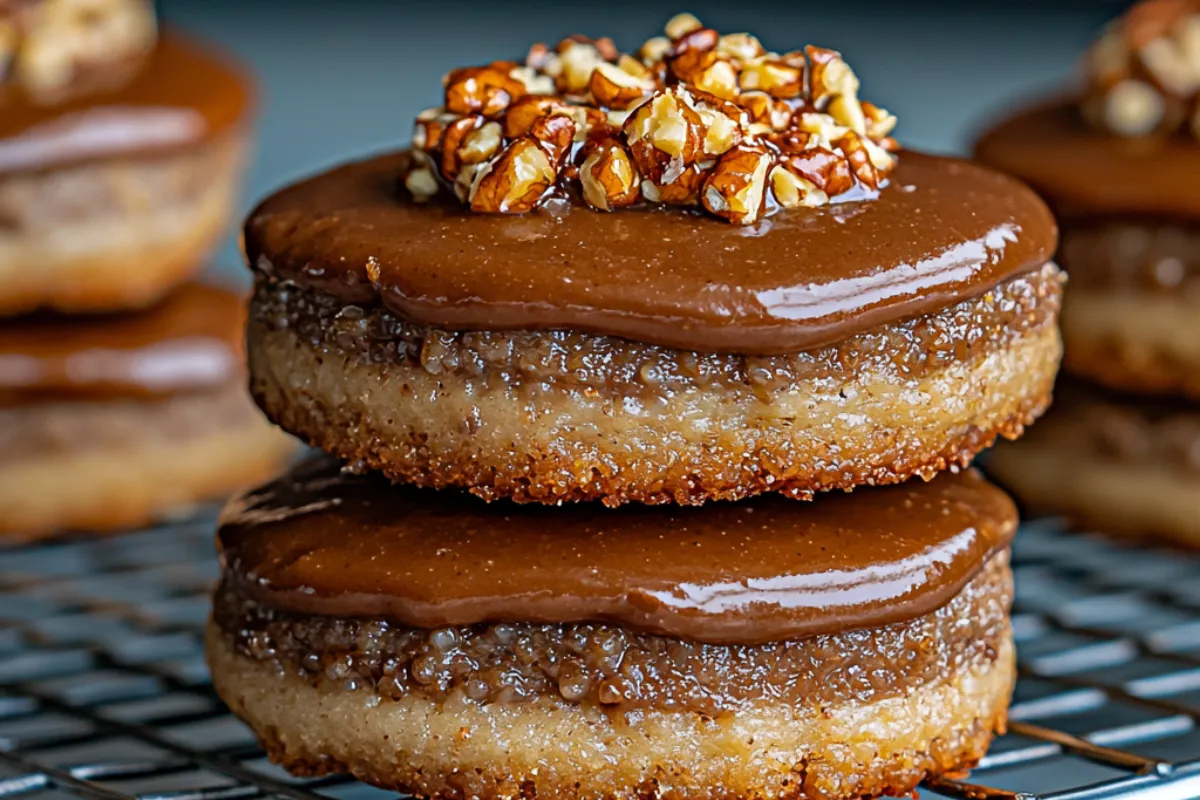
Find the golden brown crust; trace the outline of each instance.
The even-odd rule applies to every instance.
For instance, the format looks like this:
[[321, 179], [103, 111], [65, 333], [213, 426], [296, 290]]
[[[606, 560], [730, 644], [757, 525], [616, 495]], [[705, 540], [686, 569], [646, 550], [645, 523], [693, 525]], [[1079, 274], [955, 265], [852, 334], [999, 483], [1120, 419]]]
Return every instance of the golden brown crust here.
[[[1061, 347], [1055, 325], [1061, 281], [1055, 267], [1014, 280], [987, 296], [925, 318], [892, 325], [825, 349], [772, 360], [685, 353], [609, 339], [578, 337], [559, 343], [554, 334], [523, 334], [519, 341], [482, 334], [447, 336], [431, 331], [414, 340], [402, 330], [376, 340], [367, 328], [341, 337], [332, 321], [315, 334], [273, 306], [299, 304], [293, 291], [260, 284], [248, 333], [252, 393], [268, 416], [290, 432], [362, 468], [377, 469], [397, 481], [435, 487], [466, 486], [483, 498], [545, 503], [599, 499], [612, 506], [628, 502], [700, 504], [708, 500], [734, 500], [771, 490], [806, 499], [814, 492], [901, 481], [965, 465], [999, 436], [1015, 439], [1048, 405]], [[582, 353], [578, 364], [539, 357], [559, 344]], [[975, 310], [995, 306], [1012, 315], [982, 327]], [[355, 345], [369, 339], [382, 353]]]
[[[0, 421], [24, 426], [24, 432], [0, 431], [0, 438], [14, 444], [13, 458], [0, 469], [0, 540], [31, 541], [67, 532], [107, 533], [151, 524], [191, 511], [197, 503], [219, 499], [236, 490], [268, 478], [295, 449], [295, 443], [260, 417], [245, 398], [236, 398], [246, 407], [232, 418], [221, 416], [221, 407], [231, 404], [218, 395], [198, 393], [192, 404], [213, 406], [210, 420], [178, 420], [178, 410], [168, 411], [156, 403], [80, 403], [88, 420], [105, 433], [88, 442], [53, 444], [48, 431], [37, 432], [34, 419], [6, 416]], [[126, 418], [136, 414], [143, 424], [137, 432]], [[24, 446], [40, 439], [44, 443], [39, 453]], [[45, 414], [63, 414], [61, 408]]]
[[1094, 386], [1069, 382], [1060, 387], [1060, 399], [1040, 426], [1026, 439], [999, 447], [987, 455], [987, 472], [1004, 484], [1031, 513], [1062, 516], [1074, 527], [1145, 541], [1159, 541], [1200, 549], [1200, 413], [1187, 401], [1141, 399], [1109, 393]]
[[1073, 291], [1066, 299], [1062, 317], [1062, 326], [1065, 349], [1063, 367], [1066, 373], [1118, 390], [1143, 395], [1200, 397], [1200, 329], [1195, 320], [1195, 302], [1185, 293], [1168, 293], [1113, 287]]
[[46, 308], [70, 313], [120, 310], [149, 306], [203, 267], [227, 225], [235, 201], [244, 148], [241, 134], [168, 154], [132, 156], [66, 165], [45, 171], [0, 175], [0, 317]]
[[209, 626], [207, 645], [214, 686], [233, 711], [252, 726], [273, 761], [304, 777], [346, 772], [385, 789], [449, 800], [523, 797], [706, 800], [713, 798], [852, 798], [910, 794], [926, 776], [956, 774], [973, 767], [986, 751], [993, 731], [1003, 731], [1015, 667], [1011, 641], [1006, 639], [991, 661], [966, 665], [949, 681], [916, 688], [905, 696], [861, 704], [851, 702], [818, 708], [759, 703], [713, 717], [686, 711], [655, 711], [612, 715], [590, 706], [539, 702], [524, 704], [478, 704], [462, 700], [436, 705], [421, 697], [380, 703], [369, 690], [352, 693], [325, 689], [236, 655], [215, 626]]

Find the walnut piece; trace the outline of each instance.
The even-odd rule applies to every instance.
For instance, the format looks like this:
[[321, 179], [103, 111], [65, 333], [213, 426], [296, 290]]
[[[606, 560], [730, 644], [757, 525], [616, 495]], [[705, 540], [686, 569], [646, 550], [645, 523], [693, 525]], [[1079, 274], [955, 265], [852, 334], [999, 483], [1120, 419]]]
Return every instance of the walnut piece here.
[[1080, 106], [1083, 116], [1095, 127], [1120, 136], [1135, 137], [1181, 133], [1200, 139], [1195, 121], [1200, 113], [1200, 0], [1144, 0], [1106, 28], [1086, 54], [1083, 64], [1085, 87]]
[[153, 48], [157, 34], [153, 5], [147, 0], [35, 0], [17, 3], [7, 13], [0, 7], [0, 47], [0, 80], [12, 80], [38, 96], [53, 97], [64, 92], [87, 71], [124, 62], [143, 55]]
[[758, 221], [763, 213], [768, 182], [767, 178], [774, 159], [765, 147], [746, 146], [733, 149], [722, 156], [705, 180], [702, 195], [704, 207], [713, 214], [738, 224], [747, 225]]
[[720, 34], [689, 14], [676, 15], [666, 24], [666, 35], [647, 40], [633, 56], [618, 52], [611, 40], [572, 35], [552, 47], [535, 43], [521, 63], [506, 61], [455, 70], [446, 77], [443, 106], [419, 114], [413, 136], [414, 168], [403, 182], [416, 199], [429, 199], [443, 186], [477, 212], [523, 213], [545, 204], [563, 205], [573, 198], [596, 211], [611, 211], [643, 202], [695, 206], [734, 224], [749, 225], [780, 209], [819, 206], [845, 198], [863, 199], [884, 187], [897, 162], [895, 141], [890, 137], [897, 120], [884, 109], [859, 99], [859, 79], [837, 51], [812, 46], [780, 54], [768, 51], [757, 38], [747, 33]]
[[480, 170], [471, 187], [469, 196], [472, 210], [493, 213], [521, 213], [532, 210], [556, 178], [556, 172], [549, 156], [534, 138], [527, 136], [515, 140], [492, 162]]
[[599, 210], [607, 211], [632, 204], [638, 200], [640, 179], [637, 170], [629, 153], [621, 143], [614, 139], [595, 141], [589, 148], [580, 169], [580, 178], [583, 197], [588, 205]]

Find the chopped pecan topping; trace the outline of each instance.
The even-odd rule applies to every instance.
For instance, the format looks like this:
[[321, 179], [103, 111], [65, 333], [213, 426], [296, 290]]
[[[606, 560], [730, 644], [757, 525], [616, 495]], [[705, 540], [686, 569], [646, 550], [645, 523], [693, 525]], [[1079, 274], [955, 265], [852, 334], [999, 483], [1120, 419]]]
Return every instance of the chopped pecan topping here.
[[90, 70], [129, 61], [151, 51], [156, 40], [156, 22], [152, 3], [147, 0], [22, 0], [18, 2], [0, 2], [0, 81], [16, 83], [37, 96], [53, 98], [69, 91], [72, 84]]
[[879, 190], [896, 164], [893, 116], [878, 106], [859, 100], [859, 80], [838, 52], [814, 46], [781, 54], [767, 51], [756, 37], [742, 33], [721, 35], [689, 14], [679, 14], [666, 23], [666, 35], [649, 39], [632, 55], [618, 53], [611, 40], [572, 36], [551, 47], [540, 43], [530, 48], [523, 64], [507, 61], [456, 70], [446, 77], [443, 106], [421, 113], [413, 134], [413, 173], [404, 182], [411, 193], [422, 200], [447, 189], [478, 212], [522, 213], [552, 201], [557, 205], [573, 197], [596, 211], [609, 211], [643, 202], [694, 206], [735, 224], [749, 225], [780, 209], [822, 205]]
[[1110, 24], [1089, 50], [1084, 59], [1085, 88], [1081, 108], [1086, 119], [1097, 128], [1122, 136], [1132, 137], [1186, 133], [1200, 140], [1200, 0], [1145, 0], [1132, 8], [1121, 18]]

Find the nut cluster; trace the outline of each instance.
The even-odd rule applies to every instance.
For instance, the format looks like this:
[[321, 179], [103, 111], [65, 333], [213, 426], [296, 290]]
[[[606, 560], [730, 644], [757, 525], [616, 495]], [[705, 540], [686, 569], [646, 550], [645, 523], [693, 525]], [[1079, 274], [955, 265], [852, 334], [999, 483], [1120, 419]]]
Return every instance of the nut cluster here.
[[1084, 64], [1086, 85], [1082, 106], [1085, 117], [1097, 128], [1124, 136], [1170, 135], [1184, 130], [1200, 140], [1200, 0], [1145, 0], [1132, 8], [1121, 18], [1110, 25], [1088, 51]]
[[0, 82], [14, 82], [34, 95], [51, 97], [65, 91], [86, 71], [104, 65], [123, 62], [149, 52], [156, 39], [156, 22], [152, 3], [147, 0], [0, 0]]
[[896, 164], [893, 115], [858, 98], [859, 79], [836, 51], [813, 47], [782, 54], [769, 52], [750, 34], [720, 35], [687, 13], [668, 21], [665, 36], [648, 39], [634, 55], [619, 53], [610, 39], [566, 38], [553, 48], [534, 44], [523, 63], [505, 61], [453, 71], [445, 77], [444, 105], [419, 114], [413, 136], [414, 167], [405, 177], [406, 188], [420, 201], [447, 189], [477, 212], [523, 214], [555, 198], [576, 198], [595, 210], [608, 211], [642, 202], [699, 207], [734, 224], [749, 225], [780, 208], [824, 205], [843, 195], [860, 196], [879, 189]]

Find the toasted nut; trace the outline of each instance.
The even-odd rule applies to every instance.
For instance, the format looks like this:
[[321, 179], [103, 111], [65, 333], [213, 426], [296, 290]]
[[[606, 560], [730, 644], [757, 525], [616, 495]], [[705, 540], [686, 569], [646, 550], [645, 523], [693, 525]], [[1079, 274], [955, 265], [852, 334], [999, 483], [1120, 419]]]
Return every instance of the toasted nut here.
[[685, 168], [666, 183], [643, 179], [641, 186], [641, 195], [651, 202], [674, 205], [698, 205], [700, 193], [707, 172], [698, 165], [694, 164]]
[[544, 43], [539, 42], [532, 45], [527, 53], [525, 60], [525, 65], [534, 69], [543, 71], [555, 53]]
[[788, 171], [810, 183], [831, 197], [836, 196], [850, 190], [854, 184], [854, 176], [848, 160], [844, 155], [826, 147], [816, 145], [797, 151], [785, 153], [780, 163]]
[[626, 121], [622, 129], [634, 160], [642, 174], [657, 181], [674, 164], [677, 172], [684, 166], [693, 163], [701, 154], [703, 130], [700, 115], [693, 107], [690, 93], [685, 87], [675, 86], [653, 96], [649, 101], [638, 107]]
[[[880, 107], [858, 100], [858, 79], [837, 52], [814, 47], [780, 54], [768, 52], [751, 34], [719, 35], [690, 15], [680, 15], [668, 22], [668, 35], [645, 42], [636, 58], [618, 53], [611, 40], [570, 36], [552, 48], [535, 44], [521, 65], [504, 61], [447, 75], [445, 108], [421, 113], [414, 135], [414, 171], [427, 164], [443, 176], [458, 196], [479, 210], [514, 213], [571, 202], [570, 182], [578, 179], [584, 202], [597, 210], [612, 210], [645, 199], [650, 202], [703, 206], [723, 218], [746, 225], [777, 209], [822, 204], [860, 184], [877, 189], [895, 166], [894, 117]], [[418, 191], [430, 188], [425, 175], [411, 178]], [[1192, 105], [1180, 105], [1178, 121], [1192, 112]]]
[[496, 62], [486, 67], [472, 67], [454, 70], [445, 77], [445, 108], [452, 112], [462, 114], [481, 114], [488, 117], [498, 117], [514, 102], [527, 94], [524, 83], [510, 75], [517, 65], [510, 62]]
[[502, 129], [500, 123], [493, 121], [489, 121], [470, 131], [462, 138], [462, 142], [458, 149], [457, 156], [460, 164], [476, 164], [484, 162], [496, 154], [502, 145]]
[[538, 95], [552, 95], [556, 89], [554, 80], [548, 76], [540, 73], [531, 66], [516, 66], [509, 72], [510, 76], [522, 84], [527, 94]]
[[709, 65], [693, 73], [691, 80], [692, 84], [698, 89], [724, 99], [733, 100], [738, 96], [738, 74], [732, 63], [728, 61], [714, 58]]
[[866, 145], [866, 139], [853, 131], [849, 131], [840, 139], [834, 143], [845, 155], [851, 170], [859, 181], [868, 188], [875, 189], [879, 187], [881, 179], [879, 172], [872, 159]]
[[620, 54], [613, 41], [608, 36], [595, 39], [580, 34], [576, 34], [560, 40], [557, 46], [558, 53], [562, 54], [576, 44], [588, 45], [594, 47], [602, 59], [608, 61], [615, 61]]
[[701, 28], [687, 34], [673, 43], [673, 47], [666, 60], [670, 71], [680, 81], [691, 82], [695, 75], [709, 66], [718, 59], [715, 48], [719, 40], [719, 34], [713, 29]]
[[79, 72], [98, 65], [132, 58], [150, 50], [156, 38], [156, 25], [152, 5], [144, 0], [43, 0], [29, 9], [21, 40], [13, 45], [12, 70], [16, 80], [35, 93], [54, 93], [67, 87]]
[[804, 70], [777, 60], [761, 59], [745, 65], [739, 74], [739, 85], [741, 89], [748, 91], [756, 90], [763, 91], [774, 97], [787, 100], [800, 97], [803, 91]]
[[412, 139], [412, 146], [418, 150], [431, 151], [439, 149], [445, 129], [448, 125], [459, 119], [458, 115], [447, 113], [443, 109], [435, 107], [424, 111], [419, 114], [415, 123]]
[[628, 108], [638, 103], [655, 89], [655, 82], [651, 79], [640, 78], [629, 73], [615, 65], [605, 62], [599, 63], [591, 74], [589, 89], [593, 98], [598, 105], [611, 108]]
[[553, 184], [557, 173], [546, 151], [532, 137], [522, 137], [510, 143], [496, 158], [481, 169], [470, 189], [471, 210], [488, 213], [524, 213], [534, 208], [543, 195]]
[[834, 97], [845, 95], [857, 97], [859, 86], [858, 78], [837, 51], [811, 46], [804, 48], [812, 64], [812, 103], [819, 110], [823, 110]]
[[672, 47], [670, 39], [663, 37], [654, 37], [645, 41], [636, 53], [643, 64], [651, 64], [663, 61]]
[[736, 33], [721, 36], [716, 47], [717, 54], [742, 63], [750, 62], [764, 55], [765, 51], [758, 39], [747, 33]]
[[611, 128], [620, 128], [620, 123], [614, 124], [610, 122], [609, 114], [593, 107], [572, 104], [568, 104], [553, 113], [568, 117], [575, 125], [574, 142], [581, 142], [594, 135], [605, 135], [612, 132]]
[[824, 205], [829, 202], [829, 196], [810, 181], [795, 174], [780, 164], [772, 169], [769, 176], [773, 195], [778, 204], [785, 208], [791, 208], [807, 206], [812, 207]]
[[879, 141], [887, 138], [897, 123], [896, 117], [884, 109], [865, 101], [860, 104], [865, 120], [866, 135], [872, 140]]
[[665, 25], [664, 31], [669, 38], [673, 40], [677, 40], [698, 29], [703, 27], [702, 23], [693, 15], [684, 11], [672, 17]]
[[817, 137], [824, 146], [831, 146], [833, 142], [843, 137], [851, 129], [836, 122], [830, 115], [816, 112], [802, 112], [794, 117], [794, 125], [797, 130]]
[[748, 111], [750, 120], [754, 123], [759, 123], [774, 131], [782, 131], [790, 124], [793, 114], [791, 106], [784, 101], [774, 98], [762, 91], [748, 91], [740, 94], [734, 101], [740, 106]]
[[485, 118], [479, 115], [469, 115], [458, 119], [446, 127], [441, 140], [441, 172], [447, 181], [454, 181], [463, 165], [460, 155], [460, 150], [467, 135], [484, 124]]
[[536, 121], [531, 127], [526, 138], [531, 138], [537, 142], [548, 156], [552, 167], [557, 171], [562, 161], [568, 153], [574, 140], [576, 127], [574, 121], [567, 115], [553, 112]]
[[1200, 92], [1200, 5], [1196, 5], [1194, 14], [1175, 21], [1175, 25], [1163, 35], [1148, 42], [1138, 50], [1138, 56], [1158, 85], [1174, 97], [1187, 98]]
[[469, 202], [475, 183], [488, 169], [490, 162], [478, 164], [464, 165], [459, 172], [452, 184], [452, 189], [460, 202]]
[[1166, 113], [1166, 102], [1160, 93], [1149, 84], [1142, 81], [1127, 79], [1119, 82], [1110, 89], [1104, 99], [1103, 106], [1103, 123], [1109, 130], [1124, 136], [1143, 136], [1155, 131], [1161, 124]]
[[513, 103], [504, 115], [504, 136], [508, 138], [516, 138], [527, 133], [536, 121], [552, 111], [566, 108], [567, 104], [559, 98], [534, 95], [529, 95]]
[[684, 95], [686, 102], [698, 113], [704, 132], [703, 153], [710, 156], [722, 154], [741, 142], [748, 120], [746, 113], [738, 106], [715, 96], [697, 91]]
[[584, 201], [593, 208], [606, 211], [632, 204], [638, 200], [640, 179], [629, 153], [618, 141], [610, 140], [595, 142], [588, 150], [579, 173]]
[[437, 194], [439, 190], [438, 182], [432, 171], [426, 167], [419, 167], [409, 171], [405, 178], [405, 186], [416, 200], [423, 201]]
[[773, 157], [765, 148], [741, 146], [723, 154], [704, 182], [701, 196], [704, 207], [711, 213], [739, 225], [749, 225], [758, 221], [763, 214], [768, 172], [773, 162]]
[[562, 71], [556, 81], [559, 89], [570, 94], [578, 94], [587, 91], [592, 74], [597, 67], [606, 62], [599, 49], [593, 44], [571, 40], [560, 53]]

